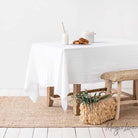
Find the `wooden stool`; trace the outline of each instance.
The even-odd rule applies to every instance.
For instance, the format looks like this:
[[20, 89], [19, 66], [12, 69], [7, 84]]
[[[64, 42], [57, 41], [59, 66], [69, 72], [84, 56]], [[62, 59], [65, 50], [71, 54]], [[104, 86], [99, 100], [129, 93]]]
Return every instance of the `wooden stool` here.
[[[134, 103], [138, 103], [138, 70], [126, 70], [122, 71], [117, 71], [111, 72], [107, 72], [101, 75], [101, 79], [107, 80], [106, 81], [106, 85], [107, 89], [106, 93], [118, 94], [116, 95], [117, 107], [115, 119], [117, 120], [119, 119], [120, 109], [120, 105], [130, 104], [134, 104], [137, 105]], [[129, 80], [133, 80], [133, 95], [127, 93], [122, 91], [122, 81], [127, 81]], [[117, 82], [117, 89], [112, 89], [112, 84], [113, 82]], [[126, 97], [121, 97], [121, 95], [123, 95]]]

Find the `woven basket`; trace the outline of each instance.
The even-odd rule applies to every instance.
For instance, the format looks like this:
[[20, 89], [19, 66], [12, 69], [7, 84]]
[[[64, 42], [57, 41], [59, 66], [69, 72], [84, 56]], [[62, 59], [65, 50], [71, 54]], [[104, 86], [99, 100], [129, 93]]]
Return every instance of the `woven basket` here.
[[108, 120], [114, 119], [116, 111], [116, 103], [114, 99], [112, 98], [108, 98], [104, 99], [98, 102], [93, 104], [93, 106], [91, 105], [87, 105], [81, 104], [80, 107], [80, 119], [83, 124], [90, 124], [95, 125], [100, 124]]

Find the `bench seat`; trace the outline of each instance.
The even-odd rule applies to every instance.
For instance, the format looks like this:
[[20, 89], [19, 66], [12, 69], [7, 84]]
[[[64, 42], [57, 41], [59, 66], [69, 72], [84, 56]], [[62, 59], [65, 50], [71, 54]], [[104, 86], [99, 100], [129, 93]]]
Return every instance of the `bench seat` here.
[[106, 72], [101, 75], [101, 79], [108, 80], [115, 82], [120, 81], [134, 80], [138, 80], [138, 69], [134, 69], [136, 70], [130, 70], [120, 71]]

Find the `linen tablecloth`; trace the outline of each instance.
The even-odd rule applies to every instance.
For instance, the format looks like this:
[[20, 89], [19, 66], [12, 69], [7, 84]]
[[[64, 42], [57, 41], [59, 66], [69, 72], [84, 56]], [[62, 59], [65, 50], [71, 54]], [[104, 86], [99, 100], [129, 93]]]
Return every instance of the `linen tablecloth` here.
[[101, 74], [108, 71], [115, 71], [127, 69], [138, 69], [138, 42], [131, 41], [125, 40], [111, 40], [97, 41], [90, 45], [63, 45], [59, 43], [40, 43], [32, 44], [28, 65], [26, 76], [25, 85], [25, 90], [35, 103], [39, 95], [39, 86], [44, 87], [50, 86], [54, 86], [55, 89], [54, 94], [58, 94], [61, 98], [61, 103], [64, 110], [68, 109], [67, 108], [67, 96], [69, 92], [69, 84], [79, 84], [94, 83], [104, 81], [99, 78]]

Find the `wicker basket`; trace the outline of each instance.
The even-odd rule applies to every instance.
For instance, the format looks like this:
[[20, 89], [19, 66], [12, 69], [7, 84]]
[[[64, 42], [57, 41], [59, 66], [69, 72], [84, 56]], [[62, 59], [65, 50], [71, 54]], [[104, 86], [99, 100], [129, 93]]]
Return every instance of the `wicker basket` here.
[[114, 99], [112, 98], [107, 98], [105, 99], [104, 99], [98, 102], [93, 104], [93, 106], [91, 105], [87, 105], [81, 104], [80, 107], [80, 115], [81, 113], [80, 118], [81, 122], [85, 124], [90, 124], [95, 125], [100, 124], [108, 120], [114, 119], [116, 110], [116, 103]]

